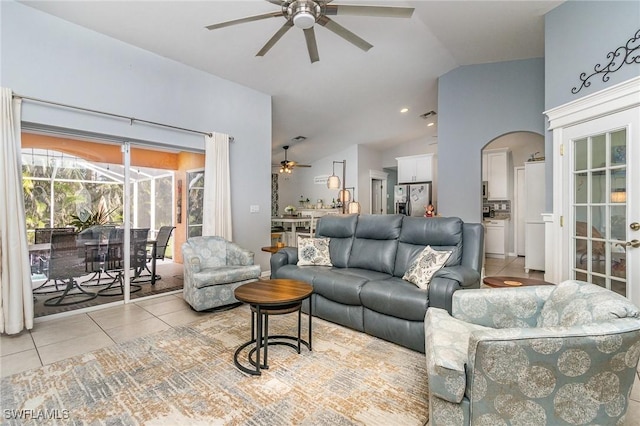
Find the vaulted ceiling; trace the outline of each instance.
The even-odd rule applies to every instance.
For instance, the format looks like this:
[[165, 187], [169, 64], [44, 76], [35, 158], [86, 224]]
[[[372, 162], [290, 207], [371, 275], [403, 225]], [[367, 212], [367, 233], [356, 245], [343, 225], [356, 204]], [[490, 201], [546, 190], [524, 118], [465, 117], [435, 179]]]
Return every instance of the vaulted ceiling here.
[[[283, 145], [290, 145], [290, 157], [302, 162], [310, 162], [353, 144], [368, 144], [376, 149], [386, 149], [393, 145], [415, 140], [435, 141], [437, 137], [437, 125], [429, 127], [420, 115], [437, 109], [437, 78], [458, 66], [540, 57], [544, 56], [544, 14], [563, 2], [559, 1], [381, 1], [337, 0], [331, 4], [377, 5], [416, 8], [413, 16], [409, 19], [356, 16], [334, 16], [330, 17], [374, 46], [367, 53], [317, 24], [315, 30], [320, 61], [310, 63], [302, 30], [294, 27], [263, 57], [254, 56], [285, 22], [281, 16], [209, 31], [204, 26], [229, 20], [281, 10], [278, 6], [268, 1], [103, 1], [80, 1], [20, 1], [27, 5], [149, 51], [273, 96], [273, 156], [279, 162]], [[292, 139], [304, 135], [307, 139], [298, 143]]]

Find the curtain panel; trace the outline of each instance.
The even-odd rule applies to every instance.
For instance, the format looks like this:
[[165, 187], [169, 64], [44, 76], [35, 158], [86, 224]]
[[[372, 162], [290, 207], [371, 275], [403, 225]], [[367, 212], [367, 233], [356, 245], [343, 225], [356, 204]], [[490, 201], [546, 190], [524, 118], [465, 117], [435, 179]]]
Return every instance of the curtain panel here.
[[232, 225], [230, 191], [229, 143], [229, 135], [220, 133], [213, 133], [213, 136], [205, 136], [205, 149], [206, 153], [205, 166], [203, 209], [203, 235], [218, 236], [222, 237], [229, 241], [233, 241], [232, 236]]
[[0, 88], [1, 103], [0, 136], [0, 298], [0, 332], [8, 334], [18, 334], [24, 329], [33, 329], [34, 312], [31, 277], [27, 239], [22, 182], [21, 159], [21, 99], [13, 99], [11, 90], [7, 88]]

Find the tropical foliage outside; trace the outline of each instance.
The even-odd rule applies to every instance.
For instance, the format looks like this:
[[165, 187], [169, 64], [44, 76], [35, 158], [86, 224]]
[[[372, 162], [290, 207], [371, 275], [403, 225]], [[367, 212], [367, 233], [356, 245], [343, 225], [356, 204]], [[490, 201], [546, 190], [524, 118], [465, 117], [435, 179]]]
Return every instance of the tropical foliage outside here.
[[[45, 227], [62, 227], [73, 226], [79, 231], [98, 224], [123, 224], [123, 208], [124, 188], [123, 183], [116, 180], [99, 171], [69, 163], [63, 163], [59, 166], [54, 162], [32, 162], [24, 161], [22, 166], [25, 215], [29, 239], [33, 243], [33, 229]], [[169, 175], [140, 179], [132, 184], [132, 194], [136, 194], [132, 208], [132, 221], [136, 227], [151, 228], [151, 219], [152, 187], [155, 195], [155, 228], [165, 225], [172, 225], [172, 209], [166, 206], [172, 206], [173, 188], [173, 176]], [[137, 174], [142, 175], [138, 169]]]

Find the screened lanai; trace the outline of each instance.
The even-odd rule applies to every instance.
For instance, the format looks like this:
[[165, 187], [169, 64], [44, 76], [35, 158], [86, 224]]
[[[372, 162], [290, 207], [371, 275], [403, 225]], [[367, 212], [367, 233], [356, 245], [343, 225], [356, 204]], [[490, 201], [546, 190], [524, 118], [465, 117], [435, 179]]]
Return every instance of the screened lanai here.
[[[29, 241], [34, 244], [34, 234], [36, 228], [48, 227], [52, 228], [73, 226], [80, 229], [82, 224], [89, 225], [92, 216], [99, 210], [107, 211], [104, 224], [123, 224], [123, 200], [125, 173], [123, 165], [92, 162], [61, 152], [45, 149], [32, 149], [23, 149], [22, 156], [23, 184], [24, 191], [26, 219]], [[149, 228], [153, 239], [161, 226], [173, 225], [172, 207], [175, 203], [174, 184], [174, 171], [141, 167], [131, 167], [129, 175], [131, 190], [131, 226], [135, 228]]]
[[[189, 234], [198, 231], [197, 217], [202, 206], [197, 204], [197, 188], [190, 189], [189, 180], [199, 175], [204, 165], [204, 155], [198, 153], [130, 145], [128, 157], [123, 153], [123, 144], [30, 133], [23, 133], [21, 154], [25, 211], [31, 265], [36, 317], [125, 300], [125, 295], [131, 299], [182, 290], [183, 281], [182, 258], [178, 249]], [[54, 252], [53, 233], [74, 233], [73, 248], [62, 265], [65, 270], [78, 269], [74, 279], [77, 283], [66, 296], [62, 297], [69, 281], [65, 279], [56, 279], [56, 269], [51, 262]], [[130, 231], [130, 245], [126, 245], [122, 235], [127, 227]], [[141, 232], [145, 235], [137, 247], [134, 240]], [[169, 230], [166, 248], [160, 244]], [[47, 234], [44, 245], [36, 236]], [[125, 219], [125, 204], [129, 206], [129, 214]], [[121, 241], [114, 243], [114, 236], [120, 235]], [[129, 195], [129, 203], [124, 203], [126, 191]]]

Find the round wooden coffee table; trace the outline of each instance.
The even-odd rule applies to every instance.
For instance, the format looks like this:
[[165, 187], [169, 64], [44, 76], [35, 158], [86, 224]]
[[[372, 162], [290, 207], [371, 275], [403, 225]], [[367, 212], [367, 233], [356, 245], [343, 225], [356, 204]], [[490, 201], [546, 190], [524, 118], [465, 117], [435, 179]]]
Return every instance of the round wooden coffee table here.
[[516, 287], [525, 286], [548, 285], [553, 285], [553, 283], [547, 282], [542, 280], [529, 278], [520, 277], [498, 276], [491, 276], [483, 278], [483, 283], [488, 286], [494, 288], [499, 288]]
[[[301, 339], [301, 308], [303, 300], [310, 298], [314, 288], [306, 282], [290, 279], [271, 279], [269, 280], [260, 280], [242, 285], [235, 289], [234, 294], [237, 299], [250, 305], [252, 314], [251, 319], [251, 340], [239, 346], [234, 355], [234, 363], [238, 369], [246, 373], [254, 375], [261, 375], [261, 369], [268, 369], [268, 345], [283, 345], [293, 347], [299, 354], [303, 343], [311, 352], [312, 348], [312, 306], [309, 302], [308, 341]], [[297, 337], [285, 335], [269, 335], [268, 326], [269, 316], [292, 313], [298, 311], [298, 330]], [[244, 349], [253, 344], [256, 346], [247, 353], [248, 362], [255, 368], [244, 367], [238, 360], [239, 355]], [[261, 364], [261, 348], [264, 352], [263, 360]], [[298, 344], [293, 344], [289, 340], [294, 340]]]

